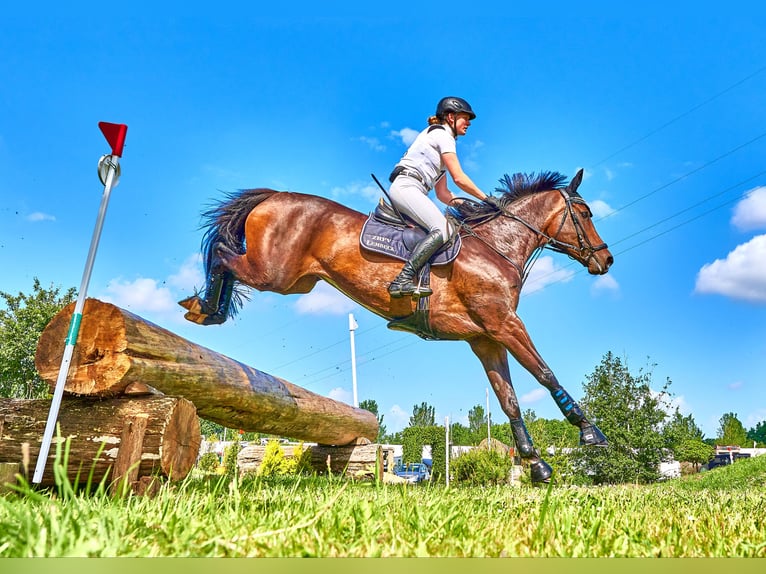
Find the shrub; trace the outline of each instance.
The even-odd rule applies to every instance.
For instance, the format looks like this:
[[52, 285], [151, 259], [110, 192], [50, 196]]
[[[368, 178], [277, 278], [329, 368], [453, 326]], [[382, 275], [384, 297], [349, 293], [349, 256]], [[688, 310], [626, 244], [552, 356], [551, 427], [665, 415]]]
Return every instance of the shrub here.
[[454, 481], [471, 485], [495, 485], [508, 483], [512, 466], [512, 459], [495, 450], [476, 448], [461, 455], [451, 462], [451, 474]]
[[199, 460], [197, 465], [200, 470], [207, 473], [215, 473], [216, 470], [219, 464], [219, 458], [217, 454], [213, 452], [209, 452], [202, 455]]
[[241, 444], [238, 438], [224, 450], [223, 464], [226, 476], [236, 476], [238, 468], [237, 463], [237, 457], [241, 449]]
[[290, 473], [291, 462], [285, 456], [280, 444], [277, 440], [268, 440], [263, 459], [258, 469], [258, 474], [262, 476], [271, 476], [284, 475]]

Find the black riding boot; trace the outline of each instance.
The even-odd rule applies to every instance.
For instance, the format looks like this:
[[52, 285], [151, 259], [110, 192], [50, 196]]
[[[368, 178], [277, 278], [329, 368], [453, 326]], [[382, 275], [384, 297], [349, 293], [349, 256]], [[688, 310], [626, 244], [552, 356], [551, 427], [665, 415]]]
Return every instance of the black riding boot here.
[[420, 271], [423, 267], [444, 243], [441, 233], [439, 230], [431, 232], [419, 242], [413, 250], [410, 258], [405, 264], [402, 270], [388, 288], [389, 293], [392, 298], [400, 298], [406, 295], [417, 297], [424, 297], [432, 294], [431, 288], [422, 288], [416, 293], [417, 286], [414, 281]]

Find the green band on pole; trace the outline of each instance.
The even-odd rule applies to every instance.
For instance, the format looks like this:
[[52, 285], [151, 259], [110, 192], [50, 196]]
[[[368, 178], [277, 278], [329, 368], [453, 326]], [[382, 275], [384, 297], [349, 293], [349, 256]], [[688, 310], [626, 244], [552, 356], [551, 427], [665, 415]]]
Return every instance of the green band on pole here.
[[82, 317], [82, 313], [74, 313], [71, 319], [68, 332], [65, 343], [67, 345], [75, 345], [77, 338]]

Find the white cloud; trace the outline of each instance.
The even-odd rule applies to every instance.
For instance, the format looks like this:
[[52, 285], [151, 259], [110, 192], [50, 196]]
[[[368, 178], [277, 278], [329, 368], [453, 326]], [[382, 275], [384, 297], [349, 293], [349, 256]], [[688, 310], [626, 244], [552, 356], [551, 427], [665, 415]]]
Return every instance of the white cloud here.
[[136, 313], [148, 312], [159, 313], [164, 313], [177, 306], [169, 288], [158, 284], [157, 280], [149, 278], [139, 278], [133, 281], [125, 281], [120, 278], [110, 280], [106, 288], [106, 294], [101, 297], [104, 301], [109, 302]]
[[352, 393], [346, 389], [342, 387], [336, 387], [329, 392], [327, 396], [332, 399], [341, 402], [351, 405], [353, 404]]
[[734, 213], [731, 220], [732, 224], [742, 231], [761, 229], [766, 228], [766, 187], [761, 186], [749, 191], [745, 198], [740, 201], [734, 208]]
[[386, 151], [386, 145], [381, 144], [378, 138], [362, 136], [357, 139], [366, 144], [375, 151]]
[[552, 257], [548, 256], [544, 256], [539, 258], [532, 268], [522, 290], [526, 295], [542, 290], [549, 284], [557, 282], [568, 282], [574, 276], [574, 272], [570, 270], [558, 267]]
[[385, 422], [390, 431], [396, 432], [406, 427], [409, 423], [410, 415], [406, 412], [397, 404], [394, 404], [386, 414]]
[[402, 130], [396, 131], [397, 130], [391, 131], [391, 136], [402, 139], [401, 140], [404, 145], [409, 147], [414, 141], [419, 133], [419, 131], [409, 128], [403, 128]]
[[549, 392], [544, 388], [536, 388], [531, 391], [523, 395], [519, 398], [519, 402], [526, 405], [527, 404], [534, 403], [538, 402], [548, 396]]
[[619, 284], [612, 275], [601, 275], [595, 279], [591, 287], [591, 291], [594, 295], [599, 292], [615, 292], [619, 291]]
[[50, 221], [56, 221], [56, 217], [52, 215], [41, 212], [35, 212], [28, 215], [26, 219], [31, 222]]
[[194, 254], [186, 259], [180, 266], [177, 272], [170, 275], [164, 280], [141, 277], [131, 281], [118, 277], [109, 281], [103, 293], [99, 294], [98, 298], [135, 313], [149, 315], [149, 321], [169, 320], [179, 322], [183, 321], [183, 310], [176, 302], [181, 299], [204, 287], [205, 278], [203, 274], [200, 254]]
[[363, 183], [359, 181], [355, 181], [344, 187], [339, 186], [333, 187], [330, 191], [332, 198], [340, 201], [342, 198], [352, 196], [359, 196], [365, 198], [366, 200], [375, 202], [379, 198], [381, 193], [380, 189], [372, 183]]
[[760, 235], [739, 246], [729, 253], [725, 259], [717, 259], [713, 262], [703, 266], [698, 274], [695, 287], [695, 293], [718, 294], [747, 301], [759, 303], [766, 303], [766, 235]]
[[182, 264], [178, 272], [169, 276], [167, 280], [168, 284], [183, 292], [192, 292], [195, 288], [200, 289], [204, 287], [205, 279], [202, 264], [202, 255], [199, 252], [186, 259]]
[[616, 212], [612, 207], [602, 200], [596, 200], [587, 203], [590, 207], [594, 217], [601, 218], [606, 217], [611, 215]]
[[326, 315], [339, 315], [347, 313], [351, 311], [355, 308], [355, 303], [327, 283], [320, 281], [310, 293], [301, 296], [296, 302], [295, 307], [297, 312], [303, 314]]

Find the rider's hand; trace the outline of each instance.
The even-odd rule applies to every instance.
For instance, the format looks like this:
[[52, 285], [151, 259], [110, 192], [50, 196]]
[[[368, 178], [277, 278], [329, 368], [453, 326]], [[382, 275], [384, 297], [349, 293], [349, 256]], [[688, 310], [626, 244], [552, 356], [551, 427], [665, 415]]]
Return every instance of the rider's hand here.
[[483, 202], [488, 204], [492, 206], [498, 210], [502, 210], [502, 207], [498, 198], [494, 197], [495, 196], [487, 195], [483, 201]]

